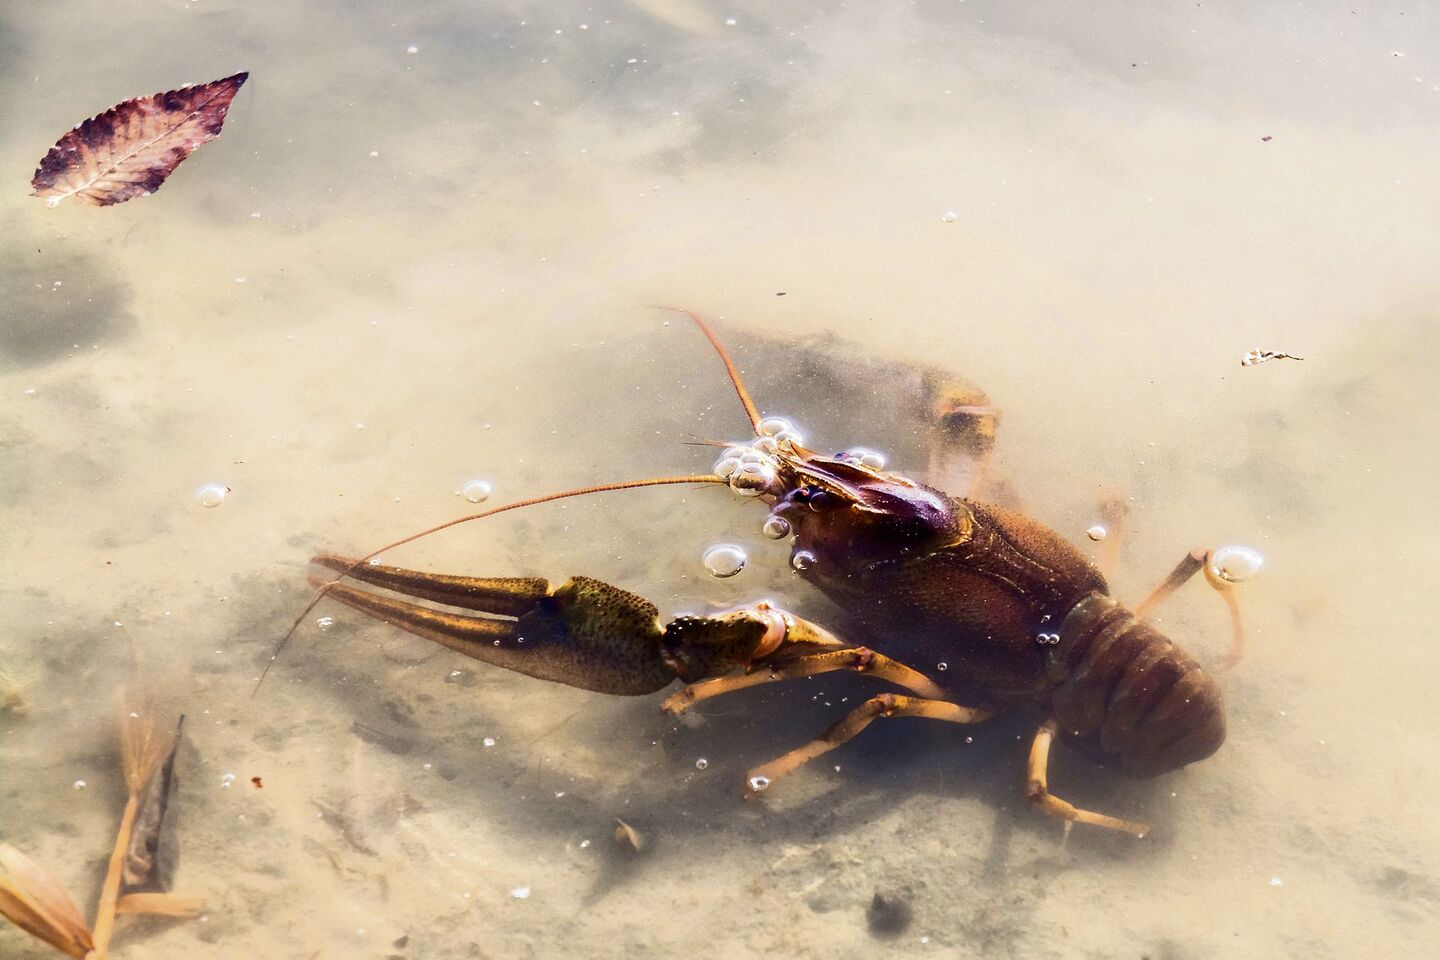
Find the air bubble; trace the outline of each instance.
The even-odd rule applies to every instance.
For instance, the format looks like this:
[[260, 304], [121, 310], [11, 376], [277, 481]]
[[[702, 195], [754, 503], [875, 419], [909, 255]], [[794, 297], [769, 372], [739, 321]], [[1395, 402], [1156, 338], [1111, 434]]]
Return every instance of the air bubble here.
[[941, 215], [942, 222], [948, 223], [955, 222], [958, 218], [958, 214], [954, 211], [947, 211]]
[[791, 564], [792, 568], [798, 571], [805, 571], [810, 569], [816, 564], [816, 557], [812, 552], [804, 550], [800, 550], [793, 553], [791, 559]]
[[708, 760], [702, 757], [697, 759], [694, 765], [696, 769], [702, 771], [708, 768]]
[[1223, 547], [1213, 553], [1210, 562], [1210, 568], [1214, 575], [1224, 581], [1232, 583], [1244, 582], [1259, 572], [1264, 562], [1262, 555], [1248, 547], [1235, 545]]
[[790, 522], [783, 517], [771, 515], [764, 523], [761, 531], [764, 536], [773, 540], [783, 539], [790, 535], [792, 528]]
[[1107, 531], [1104, 526], [1097, 524], [1091, 526], [1086, 530], [1086, 534], [1089, 539], [1096, 542], [1103, 541], [1107, 535]]
[[482, 741], [482, 745], [487, 748], [495, 746], [496, 740], [492, 737], [484, 737]]
[[195, 490], [194, 496], [199, 505], [206, 508], [218, 507], [223, 503], [231, 488], [223, 484], [217, 483], [206, 483]]
[[481, 503], [488, 499], [493, 491], [490, 483], [482, 479], [477, 478], [465, 482], [456, 493], [471, 503]]
[[852, 461], [868, 469], [877, 471], [883, 470], [887, 461], [884, 455], [878, 452], [863, 448], [854, 448], [842, 454], [841, 459]]
[[334, 625], [334, 618], [330, 616], [323, 616], [316, 619], [316, 626], [322, 631], [327, 630]]
[[753, 442], [752, 447], [754, 450], [767, 455], [773, 455], [779, 450], [779, 443], [775, 436], [760, 436]]
[[76, 779], [72, 785], [72, 789], [78, 792], [87, 789], [87, 782], [82, 779]]
[[787, 430], [777, 434], [774, 438], [778, 447], [782, 450], [789, 452], [794, 450], [795, 448], [803, 445], [803, 437], [797, 432], [793, 430]]
[[948, 670], [948, 662], [938, 662], [937, 665], [937, 670], [943, 672]]
[[762, 775], [750, 777], [747, 784], [752, 792], [762, 792], [768, 788], [771, 782], [769, 778]]
[[777, 476], [773, 469], [763, 464], [743, 464], [741, 470], [730, 477], [730, 488], [739, 495], [745, 497], [753, 497], [765, 493], [775, 485]]
[[775, 437], [783, 432], [793, 430], [792, 426], [788, 420], [778, 417], [771, 417], [762, 420], [758, 425], [757, 430], [761, 437]]
[[1037, 635], [1037, 642], [1043, 645], [1057, 645], [1060, 641], [1060, 637], [1059, 633], [1042, 632]]
[[527, 886], [520, 886], [512, 888], [509, 892], [513, 899], [528, 899], [531, 893], [531, 888]]
[[743, 570], [747, 561], [747, 557], [742, 547], [734, 544], [718, 544], [706, 550], [701, 560], [708, 573], [717, 578], [727, 578], [735, 576]]
[[741, 468], [742, 462], [739, 458], [727, 456], [717, 461], [713, 468], [714, 475], [722, 479], [727, 479]]

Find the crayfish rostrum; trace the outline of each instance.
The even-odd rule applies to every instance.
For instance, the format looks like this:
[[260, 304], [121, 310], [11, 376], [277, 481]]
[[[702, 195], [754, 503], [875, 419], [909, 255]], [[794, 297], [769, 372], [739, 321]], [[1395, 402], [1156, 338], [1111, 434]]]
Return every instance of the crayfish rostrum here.
[[[340, 574], [332, 580], [313, 579], [324, 595], [477, 660], [535, 677], [614, 695], [649, 695], [681, 680], [661, 708], [676, 715], [700, 701], [760, 684], [850, 670], [899, 689], [871, 697], [814, 740], [748, 772], [747, 788], [758, 794], [801, 765], [849, 740], [878, 718], [911, 717], [974, 725], [1011, 706], [1037, 707], [1044, 713], [1030, 752], [1024, 795], [1035, 806], [1069, 826], [1078, 822], [1144, 835], [1146, 825], [1078, 808], [1049, 792], [1046, 773], [1049, 750], [1056, 735], [1136, 778], [1154, 776], [1209, 757], [1225, 739], [1225, 715], [1217, 683], [1191, 656], [1144, 621], [1158, 603], [1199, 571], [1227, 599], [1238, 659], [1242, 630], [1232, 586], [1255, 571], [1259, 559], [1241, 548], [1191, 552], [1134, 611], [1111, 599], [1103, 571], [1059, 534], [1021, 513], [971, 498], [994, 440], [998, 414], [983, 393], [968, 385], [937, 382], [931, 391], [931, 468], [927, 483], [886, 469], [882, 456], [862, 449], [821, 456], [781, 419], [762, 417], [724, 346], [704, 321], [691, 315], [722, 358], [755, 435], [745, 443], [726, 446], [712, 473], [611, 483], [522, 500], [445, 523], [359, 557], [317, 556], [313, 561]], [[845, 610], [865, 645], [765, 603], [710, 616], [680, 616], [664, 624], [650, 601], [600, 580], [577, 576], [557, 585], [538, 577], [481, 578], [430, 574], [383, 565], [375, 559], [386, 550], [458, 523], [567, 497], [650, 486], [718, 483], [767, 507], [766, 536], [792, 539], [792, 567]], [[930, 676], [882, 652], [885, 648], [918, 651], [947, 668]], [[358, 581], [390, 592], [370, 593], [345, 581]]]

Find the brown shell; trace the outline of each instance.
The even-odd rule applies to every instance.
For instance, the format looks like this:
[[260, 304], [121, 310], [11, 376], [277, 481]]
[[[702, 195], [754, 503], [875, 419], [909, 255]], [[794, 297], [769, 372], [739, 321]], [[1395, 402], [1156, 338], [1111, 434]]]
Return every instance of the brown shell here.
[[75, 126], [54, 145], [40, 163], [32, 180], [35, 196], [43, 197], [52, 207], [71, 195], [90, 205], [103, 206], [118, 203], [156, 191], [180, 163], [198, 146], [218, 136], [232, 100], [249, 75], [244, 72], [220, 80], [129, 100]]

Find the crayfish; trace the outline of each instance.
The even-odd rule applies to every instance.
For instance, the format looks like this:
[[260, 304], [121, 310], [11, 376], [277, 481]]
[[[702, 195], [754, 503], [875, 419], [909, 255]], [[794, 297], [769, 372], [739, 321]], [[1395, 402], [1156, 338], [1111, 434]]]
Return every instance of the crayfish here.
[[[689, 314], [719, 354], [755, 436], [742, 444], [726, 445], [712, 473], [608, 483], [521, 500], [438, 525], [360, 557], [315, 556], [313, 562], [340, 574], [331, 580], [311, 579], [321, 590], [295, 625], [325, 596], [472, 658], [533, 677], [609, 694], [635, 696], [655, 693], [678, 680], [685, 685], [662, 702], [662, 710], [676, 715], [704, 700], [763, 684], [849, 670], [899, 689], [869, 698], [812, 741], [748, 772], [747, 789], [758, 794], [798, 767], [845, 743], [878, 719], [910, 717], [975, 725], [1012, 706], [1038, 707], [1043, 715], [1030, 750], [1024, 794], [1033, 806], [1070, 826], [1080, 822], [1143, 836], [1147, 825], [1075, 807], [1049, 791], [1048, 754], [1056, 737], [1141, 779], [1210, 757], [1226, 738], [1225, 714], [1218, 685], [1196, 660], [1144, 621], [1159, 603], [1198, 572], [1226, 598], [1234, 636], [1230, 661], [1238, 659], [1243, 634], [1233, 586], [1257, 570], [1260, 558], [1243, 548], [1190, 552], [1144, 602], [1131, 611], [1111, 597], [1104, 572], [1058, 533], [1016, 511], [971, 498], [995, 439], [998, 413], [981, 391], [966, 384], [940, 384], [933, 392], [930, 483], [886, 470], [883, 456], [862, 449], [821, 456], [781, 418], [761, 416], [726, 348], [704, 320]], [[557, 585], [538, 577], [473, 577], [432, 574], [380, 564], [377, 557], [387, 550], [459, 523], [569, 497], [672, 484], [716, 484], [768, 508], [764, 534], [792, 541], [792, 568], [846, 611], [848, 638], [765, 602], [715, 615], [683, 615], [662, 624], [655, 604], [617, 586], [579, 575]], [[931, 676], [883, 652], [886, 648], [919, 651], [944, 671]], [[375, 594], [345, 581], [358, 581], [390, 592]]]

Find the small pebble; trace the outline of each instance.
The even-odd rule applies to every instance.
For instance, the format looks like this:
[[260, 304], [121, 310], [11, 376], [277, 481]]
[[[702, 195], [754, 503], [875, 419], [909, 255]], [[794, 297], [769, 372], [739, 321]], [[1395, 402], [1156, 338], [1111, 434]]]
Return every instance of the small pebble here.
[[897, 892], [876, 890], [866, 913], [867, 924], [871, 933], [878, 938], [887, 939], [897, 937], [909, 927], [913, 918], [913, 911], [905, 897]]

